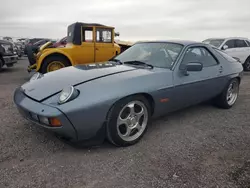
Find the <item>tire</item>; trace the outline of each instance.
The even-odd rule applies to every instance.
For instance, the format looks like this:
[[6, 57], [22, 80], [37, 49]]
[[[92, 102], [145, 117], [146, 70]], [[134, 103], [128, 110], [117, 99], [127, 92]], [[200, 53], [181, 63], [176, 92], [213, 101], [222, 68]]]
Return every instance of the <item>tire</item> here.
[[42, 66], [40, 70], [40, 72], [44, 74], [48, 72], [51, 72], [47, 70], [49, 69], [48, 68], [52, 62], [60, 62], [63, 67], [60, 68], [62, 68], [66, 67], [71, 66], [71, 64], [68, 59], [62, 56], [58, 56], [59, 55], [55, 56], [51, 56], [47, 58], [42, 62]]
[[[233, 79], [229, 81], [229, 82], [223, 91], [215, 100], [215, 105], [219, 107], [224, 109], [228, 109], [232, 107], [236, 102], [239, 94], [239, 80], [236, 78]], [[236, 93], [231, 96], [232, 100], [229, 100], [229, 96], [228, 98], [229, 93], [229, 89], [231, 86], [232, 83], [234, 86], [235, 92]]]
[[[132, 145], [138, 142], [143, 136], [146, 132], [149, 124], [150, 124], [151, 120], [151, 107], [148, 100], [144, 97], [140, 95], [137, 95], [133, 96], [127, 97], [115, 103], [113, 107], [110, 109], [107, 120], [107, 137], [109, 141], [113, 144], [117, 146], [121, 146], [123, 147]], [[119, 122], [129, 122], [129, 125], [125, 126], [125, 124], [119, 123], [118, 122], [118, 118], [123, 115], [123, 120]], [[130, 127], [131, 133], [126, 136], [124, 136], [128, 133], [128, 129], [124, 127]], [[131, 107], [133, 107], [133, 105], [136, 113], [131, 113]], [[143, 113], [139, 113], [142, 108], [145, 111], [141, 111]], [[141, 125], [139, 126], [137, 128], [137, 125]], [[127, 113], [130, 112], [129, 114]]]
[[27, 55], [30, 65], [30, 66], [36, 63], [36, 59], [35, 59], [33, 50], [31, 46], [28, 46], [27, 49]]
[[250, 58], [249, 56], [243, 65], [244, 71], [250, 71]]
[[2, 59], [1, 58], [0, 56], [0, 73], [2, 70], [3, 65], [4, 67], [4, 63]]

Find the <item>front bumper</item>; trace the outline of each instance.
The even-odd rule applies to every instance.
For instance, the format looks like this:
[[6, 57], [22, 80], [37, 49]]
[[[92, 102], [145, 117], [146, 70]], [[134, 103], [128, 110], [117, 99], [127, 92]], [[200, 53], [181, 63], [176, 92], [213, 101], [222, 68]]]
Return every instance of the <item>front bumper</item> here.
[[5, 56], [3, 57], [4, 61], [4, 62], [7, 66], [11, 66], [15, 63], [17, 63], [18, 59], [18, 55], [13, 55], [11, 56]]
[[[21, 89], [22, 88], [17, 88], [14, 94], [14, 101], [21, 115], [23, 116], [30, 121], [44, 128], [54, 132], [62, 138], [66, 139], [67, 141], [74, 142], [78, 141], [77, 133], [74, 127], [65, 114], [58, 109], [54, 107], [41, 103], [31, 99], [25, 95]], [[54, 117], [60, 120], [60, 121], [62, 125], [61, 127], [52, 127], [48, 125], [44, 124], [39, 121], [39, 119], [33, 118], [32, 113], [34, 116], [34, 114], [39, 116], [51, 118]]]

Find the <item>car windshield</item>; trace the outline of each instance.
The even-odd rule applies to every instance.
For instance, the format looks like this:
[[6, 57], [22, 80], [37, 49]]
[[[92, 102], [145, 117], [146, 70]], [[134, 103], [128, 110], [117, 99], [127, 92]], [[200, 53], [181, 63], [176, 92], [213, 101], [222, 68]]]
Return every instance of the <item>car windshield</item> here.
[[208, 44], [209, 44], [218, 48], [220, 47], [225, 40], [226, 39], [208, 39], [202, 42]]
[[122, 63], [137, 61], [135, 62], [141, 62], [154, 66], [152, 67], [166, 68], [170, 69], [172, 67], [181, 51], [183, 47], [183, 45], [175, 43], [161, 42], [154, 43], [148, 42], [144, 43], [138, 43], [134, 45], [116, 57], [114, 58]]

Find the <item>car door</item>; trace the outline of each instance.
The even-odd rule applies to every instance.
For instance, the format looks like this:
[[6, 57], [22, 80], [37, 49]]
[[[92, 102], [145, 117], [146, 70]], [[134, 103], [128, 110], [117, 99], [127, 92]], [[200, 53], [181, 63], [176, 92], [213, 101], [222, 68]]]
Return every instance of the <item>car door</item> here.
[[[236, 40], [232, 39], [229, 40], [228, 39], [222, 47], [222, 50], [226, 53], [232, 57], [237, 57], [239, 56], [236, 48]], [[227, 46], [226, 50], [225, 47], [225, 46]]]
[[71, 50], [70, 54], [71, 53], [74, 60], [74, 64], [80, 64], [93, 63], [94, 61], [94, 38], [93, 27], [82, 27], [82, 30], [81, 35], [82, 41], [81, 45], [74, 45], [74, 50]]
[[[181, 61], [174, 71], [174, 95], [176, 103], [176, 108], [181, 108], [186, 107], [190, 105], [196, 104], [209, 99], [217, 95], [220, 87], [220, 84], [217, 79], [218, 79], [223, 71], [223, 67], [220, 64], [218, 60], [209, 50], [209, 49], [204, 46], [190, 46], [185, 52]], [[203, 68], [201, 71], [193, 72], [188, 72], [188, 75], [185, 75], [181, 69], [179, 68], [193, 62], [199, 62], [203, 64]]]
[[109, 28], [102, 28], [96, 27], [95, 35], [96, 39], [95, 46], [95, 62], [99, 62], [106, 61], [116, 55], [115, 52], [114, 48], [113, 33], [113, 29]]
[[236, 50], [238, 53], [238, 58], [242, 61], [240, 62], [244, 63], [250, 54], [250, 50], [248, 49], [250, 49], [248, 45], [245, 40], [241, 40], [239, 39], [237, 40], [236, 41]]

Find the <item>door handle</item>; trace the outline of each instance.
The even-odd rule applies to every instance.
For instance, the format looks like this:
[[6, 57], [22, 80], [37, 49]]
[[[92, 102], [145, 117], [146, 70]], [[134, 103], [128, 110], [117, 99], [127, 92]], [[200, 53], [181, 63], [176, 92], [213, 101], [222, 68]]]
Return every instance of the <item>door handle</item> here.
[[97, 47], [96, 50], [99, 50]]
[[223, 68], [224, 67], [220, 66], [219, 71], [219, 73], [222, 73], [223, 72]]

